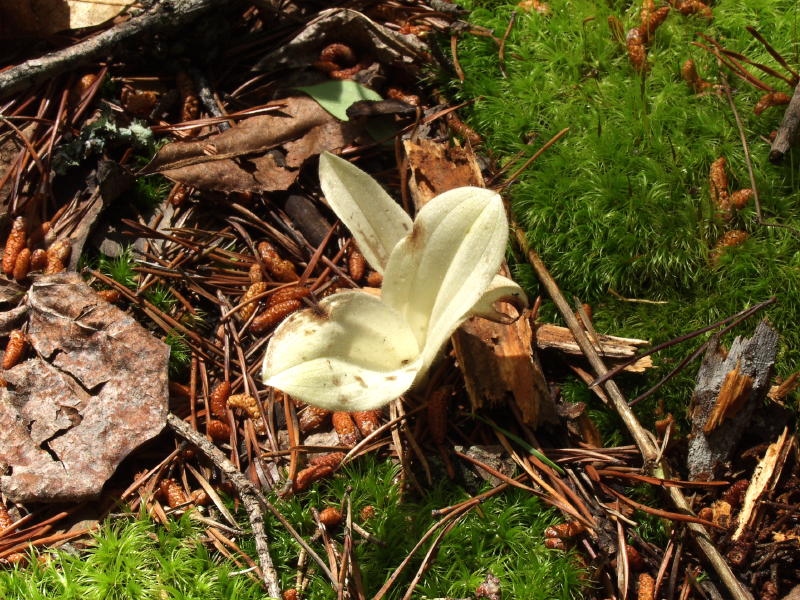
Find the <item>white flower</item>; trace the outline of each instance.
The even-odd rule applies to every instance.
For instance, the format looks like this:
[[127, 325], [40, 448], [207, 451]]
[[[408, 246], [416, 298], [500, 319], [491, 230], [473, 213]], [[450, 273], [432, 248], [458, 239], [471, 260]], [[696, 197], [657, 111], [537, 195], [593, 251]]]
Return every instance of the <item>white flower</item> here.
[[492, 191], [474, 187], [455, 188], [432, 199], [419, 212], [414, 223], [399, 205], [368, 175], [341, 158], [325, 153], [320, 157], [320, 183], [329, 205], [352, 233], [362, 253], [373, 268], [384, 275], [381, 298], [359, 291], [338, 292], [320, 301], [319, 307], [294, 313], [276, 329], [266, 351], [262, 373], [264, 382], [308, 403], [335, 411], [360, 411], [378, 408], [397, 398], [423, 377], [448, 339], [465, 319], [475, 314], [507, 323], [507, 317], [491, 306], [499, 299], [525, 304], [524, 292], [511, 280], [497, 275], [506, 248], [508, 225], [501, 197]]

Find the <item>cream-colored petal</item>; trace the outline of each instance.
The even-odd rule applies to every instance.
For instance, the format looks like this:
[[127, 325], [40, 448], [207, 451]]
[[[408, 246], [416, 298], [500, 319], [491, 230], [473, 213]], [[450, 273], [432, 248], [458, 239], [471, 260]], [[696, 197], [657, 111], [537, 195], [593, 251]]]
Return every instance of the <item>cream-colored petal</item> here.
[[500, 323], [507, 324], [512, 323], [515, 319], [495, 309], [493, 304], [498, 301], [503, 301], [513, 305], [517, 310], [521, 310], [529, 304], [526, 294], [518, 284], [512, 280], [500, 275], [495, 275], [489, 286], [481, 297], [470, 310], [468, 316], [477, 316]]
[[342, 292], [321, 300], [318, 310], [309, 309], [293, 314], [278, 327], [269, 343], [263, 364], [262, 375], [264, 383], [311, 404], [336, 411], [359, 411], [377, 408], [399, 396], [411, 386], [421, 365], [420, 349], [413, 334], [398, 313], [390, 308], [379, 299], [361, 292]]
[[502, 200], [495, 192], [481, 188], [463, 187], [448, 191], [433, 199], [421, 209], [414, 223], [412, 231], [395, 246], [386, 269], [382, 291], [382, 300], [404, 317], [422, 347], [423, 370], [429, 366], [444, 343], [466, 317], [490, 285], [502, 262], [508, 235], [508, 225]]
[[347, 161], [329, 153], [324, 153], [320, 155], [319, 172], [320, 184], [328, 204], [353, 235], [358, 246], [368, 262], [378, 273], [383, 273], [393, 248], [411, 229], [412, 221], [408, 214], [383, 189], [373, 178]]

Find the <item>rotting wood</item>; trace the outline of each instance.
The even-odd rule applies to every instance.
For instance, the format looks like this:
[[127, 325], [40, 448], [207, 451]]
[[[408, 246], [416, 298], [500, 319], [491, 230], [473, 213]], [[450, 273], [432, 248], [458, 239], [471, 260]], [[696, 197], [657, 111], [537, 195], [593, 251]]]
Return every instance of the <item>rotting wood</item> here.
[[786, 109], [783, 119], [771, 147], [769, 155], [769, 160], [774, 164], [778, 164], [782, 162], [784, 156], [797, 139], [798, 130], [800, 127], [800, 85], [796, 86], [790, 102]]
[[[553, 349], [571, 355], [583, 355], [577, 342], [568, 328], [550, 324], [539, 324], [535, 328], [536, 345], [539, 350], [546, 350]], [[639, 348], [649, 345], [649, 341], [635, 338], [624, 338], [610, 335], [598, 334], [595, 348], [601, 357], [614, 361], [625, 360], [632, 358]], [[647, 355], [623, 369], [628, 372], [641, 372], [653, 366], [652, 359]]]
[[220, 0], [161, 0], [150, 9], [133, 18], [74, 45], [25, 62], [0, 73], [0, 98], [6, 97], [13, 93], [85, 63], [115, 48], [144, 33], [150, 34], [179, 27], [213, 7], [227, 5]]
[[[548, 386], [532, 347], [532, 334], [529, 321], [524, 314], [511, 324], [499, 324], [480, 318], [470, 318], [457, 330], [452, 339], [459, 367], [463, 375], [473, 410], [499, 405], [510, 395], [520, 410], [523, 422], [528, 425], [536, 426], [555, 419], [555, 409]], [[469, 149], [426, 140], [408, 141], [404, 145], [411, 172], [409, 187], [415, 205], [419, 208], [436, 195], [456, 187], [469, 186], [485, 187], [481, 172], [473, 153]], [[508, 267], [503, 263], [501, 274], [509, 277]], [[504, 305], [501, 310], [510, 316], [512, 309]]]
[[769, 389], [773, 365], [777, 351], [778, 333], [762, 321], [751, 338], [736, 337], [728, 353], [721, 352], [718, 339], [713, 340], [706, 353], [698, 374], [692, 401], [692, 433], [689, 440], [688, 465], [691, 479], [700, 480], [713, 479], [723, 462], [730, 457], [750, 421], [754, 410], [761, 404]]

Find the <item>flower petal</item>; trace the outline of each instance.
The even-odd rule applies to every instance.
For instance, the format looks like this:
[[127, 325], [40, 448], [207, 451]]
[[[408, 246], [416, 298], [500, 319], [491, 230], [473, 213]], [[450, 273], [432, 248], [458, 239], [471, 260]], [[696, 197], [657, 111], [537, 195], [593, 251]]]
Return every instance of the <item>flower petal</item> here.
[[420, 210], [411, 232], [395, 246], [386, 269], [381, 299], [404, 317], [422, 347], [423, 371], [429, 366], [444, 343], [466, 317], [492, 281], [502, 262], [508, 235], [508, 225], [502, 200], [496, 193], [482, 188], [464, 187], [448, 191], [434, 198]]
[[527, 306], [528, 302], [527, 296], [520, 286], [512, 280], [500, 275], [495, 275], [489, 286], [479, 300], [470, 310], [468, 316], [477, 316], [500, 323], [507, 324], [513, 323], [515, 318], [495, 309], [493, 305], [498, 301], [503, 301], [513, 305], [519, 310]]
[[419, 347], [413, 334], [400, 316], [379, 299], [361, 292], [341, 292], [320, 301], [319, 311], [310, 309], [293, 314], [276, 329], [268, 347], [263, 363], [262, 376], [265, 384], [274, 387], [308, 403], [335, 411], [362, 411], [377, 408], [398, 397], [411, 386], [420, 368]]
[[328, 204], [353, 235], [358, 246], [368, 262], [379, 273], [383, 273], [393, 248], [411, 229], [412, 222], [409, 216], [383, 189], [373, 178], [346, 160], [326, 152], [320, 155], [319, 172], [320, 184]]

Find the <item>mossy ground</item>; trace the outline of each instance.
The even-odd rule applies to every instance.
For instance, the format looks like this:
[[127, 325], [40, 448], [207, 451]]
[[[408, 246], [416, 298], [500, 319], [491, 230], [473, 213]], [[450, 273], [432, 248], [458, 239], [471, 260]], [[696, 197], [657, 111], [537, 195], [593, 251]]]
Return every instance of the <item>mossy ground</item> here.
[[[571, 131], [526, 170], [509, 192], [516, 218], [527, 230], [530, 244], [542, 257], [568, 298], [576, 296], [594, 306], [597, 330], [660, 342], [701, 327], [776, 295], [778, 303], [762, 313], [782, 334], [777, 373], [784, 376], [796, 370], [800, 351], [800, 235], [794, 230], [759, 226], [752, 203], [728, 224], [717, 217], [709, 199], [708, 169], [712, 161], [725, 155], [732, 189], [750, 187], [744, 155], [733, 115], [723, 95], [695, 96], [680, 76], [681, 63], [693, 57], [703, 78], [716, 83], [719, 71], [715, 58], [691, 43], [701, 31], [752, 59], [780, 69], [744, 27], [754, 25], [796, 68], [800, 67], [800, 6], [794, 1], [749, 0], [716, 2], [713, 21], [672, 12], [657, 32], [648, 53], [651, 69], [644, 78], [633, 70], [624, 48], [613, 39], [606, 19], [616, 15], [627, 29], [638, 25], [641, 2], [575, 0], [551, 3], [550, 16], [522, 11], [513, 3], [468, 1], [469, 21], [502, 36], [515, 9], [518, 15], [505, 47], [505, 78], [498, 67], [498, 46], [489, 38], [463, 35], [457, 52], [466, 80], [448, 82], [452, 99], [475, 101], [464, 109], [468, 123], [484, 137], [487, 149], [502, 165], [522, 150], [511, 171], [563, 127]], [[784, 225], [800, 228], [800, 155], [791, 153], [782, 167], [767, 162], [769, 145], [762, 139], [779, 125], [784, 108], [773, 108], [756, 117], [752, 109], [762, 92], [729, 75], [736, 105], [743, 118], [765, 218]], [[696, 363], [637, 409], [647, 425], [661, 399], [677, 418], [684, 417], [697, 367]], [[683, 345], [658, 355], [654, 374], [623, 381], [631, 397], [652, 384], [693, 348]], [[751, 235], [743, 245], [725, 252], [717, 267], [709, 263], [709, 252], [727, 228], [745, 230]], [[568, 384], [562, 390], [569, 400], [591, 400], [584, 385]], [[538, 285], [530, 268], [520, 262], [516, 275], [535, 294]], [[662, 305], [628, 303], [613, 297], [609, 288], [627, 297], [667, 301]], [[764, 79], [778, 90], [791, 93], [787, 83], [765, 75]], [[735, 333], [748, 334], [756, 323], [752, 319]], [[621, 439], [612, 424], [605, 429], [610, 439]], [[555, 318], [553, 309], [545, 307], [544, 317]]]
[[[186, 517], [164, 529], [145, 520], [127, 519], [109, 523], [97, 534], [94, 548], [77, 556], [58, 551], [48, 565], [0, 572], [0, 597], [11, 600], [144, 599], [218, 600], [266, 598], [259, 586], [242, 575], [230, 575], [238, 568], [213, 556], [200, 541], [202, 530]], [[417, 588], [414, 597], [468, 597], [489, 571], [501, 579], [504, 593], [511, 597], [538, 600], [567, 600], [581, 596], [581, 572], [571, 555], [544, 548], [543, 528], [560, 520], [557, 514], [525, 491], [513, 490], [488, 500], [470, 513], [442, 540], [436, 559]], [[374, 594], [434, 521], [429, 511], [463, 501], [468, 494], [449, 483], [436, 484], [424, 498], [401, 497], [397, 468], [393, 463], [368, 457], [346, 468], [341, 475], [317, 485], [304, 495], [285, 501], [272, 499], [297, 530], [308, 539], [316, 531], [309, 507], [338, 506], [350, 486], [354, 519], [367, 504], [375, 508], [375, 516], [363, 524], [366, 529], [387, 543], [384, 547], [356, 540], [355, 552], [368, 596]], [[284, 528], [272, 519], [267, 524], [272, 556], [281, 579], [281, 589], [293, 587], [299, 548]], [[328, 582], [318, 575], [313, 576], [304, 597], [315, 600], [336, 597]], [[401, 598], [420, 563], [423, 549], [386, 597]], [[236, 540], [246, 552], [254, 555], [254, 545], [249, 535]], [[316, 542], [315, 549], [325, 557], [324, 547]]]

